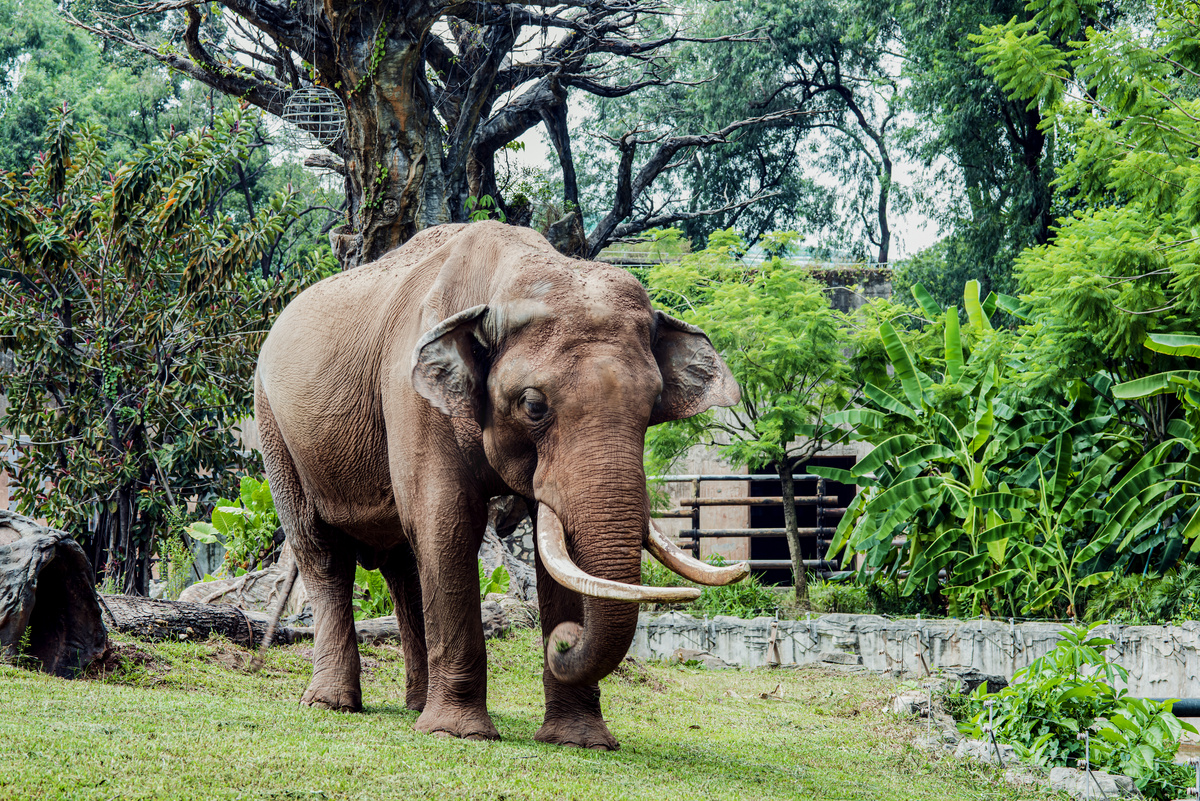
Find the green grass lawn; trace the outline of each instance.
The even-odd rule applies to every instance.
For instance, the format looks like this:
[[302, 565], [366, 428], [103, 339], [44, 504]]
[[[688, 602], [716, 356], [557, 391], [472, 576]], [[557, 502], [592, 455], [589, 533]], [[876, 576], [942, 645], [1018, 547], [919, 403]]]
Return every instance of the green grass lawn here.
[[537, 635], [524, 632], [489, 644], [491, 712], [503, 739], [493, 744], [439, 739], [413, 733], [415, 715], [403, 707], [403, 664], [397, 647], [363, 647], [365, 714], [348, 715], [302, 708], [296, 703], [309, 678], [309, 648], [274, 649], [264, 671], [254, 676], [241, 669], [249, 653], [224, 641], [153, 645], [121, 640], [122, 651], [139, 650], [150, 659], [144, 666], [129, 662], [105, 679], [66, 681], [0, 664], [0, 798], [160, 799], [388, 799], [392, 798], [585, 799], [817, 798], [822, 799], [1031, 799], [1045, 796], [1009, 788], [988, 769], [931, 756], [910, 744], [918, 724], [897, 720], [882, 709], [895, 684], [876, 677], [810, 670], [705, 671], [683, 666], [628, 664], [602, 684], [606, 717], [623, 749], [608, 754], [547, 746], [532, 740], [543, 715]]

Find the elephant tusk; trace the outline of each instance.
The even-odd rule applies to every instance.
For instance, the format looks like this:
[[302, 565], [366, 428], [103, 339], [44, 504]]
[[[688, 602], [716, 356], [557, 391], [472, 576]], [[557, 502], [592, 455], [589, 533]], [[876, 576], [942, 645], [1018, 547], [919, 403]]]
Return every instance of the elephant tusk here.
[[696, 583], [711, 586], [722, 586], [736, 582], [747, 576], [750, 571], [747, 564], [740, 563], [723, 566], [716, 566], [696, 559], [685, 552], [668, 539], [650, 520], [648, 524], [645, 541], [645, 547], [657, 560], [676, 573]]
[[585, 572], [572, 561], [567, 550], [563, 526], [556, 513], [543, 503], [539, 505], [537, 524], [537, 547], [545, 568], [552, 578], [565, 588], [587, 596], [617, 601], [671, 603], [692, 601], [699, 597], [701, 590], [685, 587], [673, 587], [663, 588], [629, 584], [596, 577]]

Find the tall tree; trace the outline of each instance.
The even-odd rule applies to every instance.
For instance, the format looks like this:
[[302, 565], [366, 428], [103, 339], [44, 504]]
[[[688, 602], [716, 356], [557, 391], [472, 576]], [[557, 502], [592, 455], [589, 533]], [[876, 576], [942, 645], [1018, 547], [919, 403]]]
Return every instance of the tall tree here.
[[893, 139], [900, 107], [899, 62], [890, 52], [895, 45], [889, 18], [866, 19], [861, 2], [733, 0], [727, 3], [703, 3], [702, 31], [755, 30], [759, 41], [731, 43], [721, 48], [684, 47], [672, 66], [678, 83], [653, 90], [637, 98], [608, 101], [597, 120], [620, 128], [631, 117], [662, 131], [681, 126], [714, 126], [731, 117], [787, 111], [793, 115], [739, 133], [734, 141], [687, 161], [677, 184], [694, 205], [706, 208], [763, 195], [761, 202], [733, 207], [720, 216], [697, 219], [684, 226], [691, 237], [734, 225], [754, 239], [775, 228], [800, 228], [860, 257], [886, 262], [892, 257], [892, 219], [895, 202]]
[[[467, 220], [469, 198], [492, 197], [502, 211], [507, 206], [496, 183], [495, 154], [505, 145], [540, 123], [546, 127], [562, 168], [564, 201], [579, 205], [566, 104], [573, 94], [616, 98], [662, 82], [663, 57], [675, 43], [701, 40], [686, 34], [676, 8], [659, 0], [573, 0], [552, 4], [415, 2], [282, 0], [162, 0], [127, 10], [138, 18], [158, 20], [148, 34], [131, 28], [127, 16], [99, 16], [77, 24], [152, 57], [202, 83], [280, 116], [296, 92], [318, 85], [332, 91], [345, 108], [345, 133], [329, 145], [338, 158], [328, 163], [345, 176], [348, 222], [332, 234], [335, 250], [347, 266], [375, 259], [423, 228], [441, 222]], [[618, 189], [610, 207], [586, 238], [578, 228], [565, 249], [592, 255], [614, 236], [628, 232], [633, 200], [649, 192], [655, 177], [673, 168], [688, 149], [718, 144], [755, 120], [728, 121], [721, 130], [697, 136], [680, 135], [649, 143], [632, 134], [622, 137]], [[648, 146], [651, 153], [637, 173], [631, 171], [635, 153]], [[636, 230], [673, 220], [654, 219], [631, 225]], [[631, 78], [620, 68], [626, 62], [636, 65]], [[732, 36], [713, 36], [703, 41], [715, 42]]]
[[99, 127], [60, 113], [52, 118], [43, 152], [21, 183], [0, 175], [0, 346], [12, 359], [0, 387], [9, 400], [0, 424], [19, 444], [16, 499], [20, 511], [44, 517], [77, 537], [110, 587], [144, 594], [149, 578], [149, 560], [168, 508], [193, 502], [204, 505], [229, 489], [248, 459], [232, 426], [250, 413], [255, 353], [272, 317], [303, 283], [296, 271], [265, 278], [257, 274], [263, 255], [275, 247], [297, 210], [298, 199], [289, 187], [261, 206], [251, 220], [211, 213], [215, 198], [229, 185], [230, 173], [247, 159], [255, 131], [235, 114], [221, 115], [210, 129], [155, 140], [112, 171], [98, 141]]
[[708, 248], [681, 261], [652, 267], [647, 275], [656, 301], [705, 330], [726, 360], [743, 393], [737, 406], [654, 427], [647, 434], [647, 448], [651, 458], [667, 465], [695, 443], [716, 447], [728, 461], [758, 469], [773, 467], [780, 478], [786, 531], [797, 599], [807, 600], [807, 580], [795, 502], [794, 469], [845, 437], [848, 432], [826, 423], [825, 417], [849, 403], [851, 382], [844, 353], [845, 333], [840, 315], [831, 308], [826, 291], [805, 269], [777, 257], [795, 233], [769, 235], [764, 241], [773, 258], [754, 268], [747, 268], [735, 255], [745, 244], [730, 230], [710, 235]]
[[[939, 247], [899, 271], [900, 285], [924, 284], [942, 304], [957, 303], [968, 280], [980, 280], [982, 291], [1015, 292], [1013, 261], [1024, 248], [1049, 242], [1053, 236], [1053, 220], [1071, 209], [1072, 195], [1056, 192], [1054, 178], [1061, 155], [1056, 148], [1055, 126], [1048, 124], [1044, 105], [1010, 95], [987, 74], [972, 52], [971, 38], [984, 26], [1030, 21], [1047, 4], [1013, 0], [967, 0], [963, 2], [917, 4], [892, 0], [863, 0], [871, 5], [870, 15], [892, 17], [903, 49], [906, 102], [917, 118], [904, 132], [907, 153], [926, 169], [923, 209], [950, 235]], [[1070, 5], [1082, 11], [1076, 29], [1047, 32], [1054, 41], [1064, 46], [1075, 33], [1100, 20], [1111, 21], [1116, 13], [1111, 6], [1085, 2]]]

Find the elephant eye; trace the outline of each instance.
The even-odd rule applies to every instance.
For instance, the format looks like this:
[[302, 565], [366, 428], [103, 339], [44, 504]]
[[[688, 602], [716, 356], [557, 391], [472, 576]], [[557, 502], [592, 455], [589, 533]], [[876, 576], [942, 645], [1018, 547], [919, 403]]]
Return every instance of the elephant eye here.
[[538, 396], [527, 394], [522, 400], [522, 407], [526, 415], [531, 419], [536, 421], [542, 419], [548, 412], [548, 404]]

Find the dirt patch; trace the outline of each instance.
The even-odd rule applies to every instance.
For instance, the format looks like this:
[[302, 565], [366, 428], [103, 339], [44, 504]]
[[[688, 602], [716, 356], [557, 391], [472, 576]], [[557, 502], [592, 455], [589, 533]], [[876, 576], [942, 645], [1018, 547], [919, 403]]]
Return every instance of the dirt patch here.
[[148, 673], [164, 672], [167, 666], [162, 660], [150, 653], [132, 644], [110, 642], [102, 656], [91, 663], [80, 677], [85, 679], [100, 680], [133, 672], [144, 671]]

